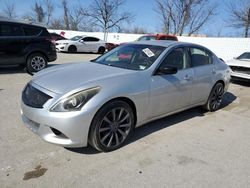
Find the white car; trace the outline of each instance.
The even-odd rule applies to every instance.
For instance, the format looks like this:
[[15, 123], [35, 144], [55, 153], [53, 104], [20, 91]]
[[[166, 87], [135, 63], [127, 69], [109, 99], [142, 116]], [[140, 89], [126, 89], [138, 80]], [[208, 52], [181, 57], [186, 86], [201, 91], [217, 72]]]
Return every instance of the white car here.
[[250, 52], [246, 52], [242, 54], [239, 57], [235, 58], [232, 60], [226, 62], [230, 67], [232, 71], [231, 75], [233, 79], [235, 76], [236, 78], [245, 79], [249, 81], [250, 81]]
[[103, 41], [95, 37], [85, 36], [76, 36], [68, 40], [58, 40], [56, 43], [56, 47], [57, 51], [64, 52], [69, 52], [73, 53], [78, 52], [87, 52], [100, 53], [104, 53], [106, 49], [105, 47], [106, 45], [105, 41]]

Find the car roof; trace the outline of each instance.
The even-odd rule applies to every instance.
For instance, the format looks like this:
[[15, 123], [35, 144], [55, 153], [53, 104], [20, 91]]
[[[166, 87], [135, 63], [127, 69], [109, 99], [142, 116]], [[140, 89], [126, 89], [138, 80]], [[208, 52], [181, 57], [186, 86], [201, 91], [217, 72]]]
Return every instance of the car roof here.
[[19, 24], [23, 25], [32, 26], [46, 28], [45, 26], [41, 24], [28, 21], [21, 20], [7, 19], [9, 18], [0, 17], [0, 22], [9, 23]]
[[196, 44], [184, 42], [173, 41], [167, 40], [150, 40], [148, 41], [138, 41], [126, 43], [127, 44], [137, 44], [150, 45], [166, 47], [166, 48], [174, 46], [191, 46], [205, 49], [211, 52], [212, 51], [203, 46]]
[[159, 33], [161, 34], [148, 34], [142, 35], [142, 37], [145, 36], [161, 36], [172, 37], [176, 37], [177, 39], [177, 36], [170, 34], [163, 34]]
[[129, 44], [138, 44], [153, 45], [158, 46], [167, 47], [177, 44], [182, 44], [182, 42], [173, 41], [167, 40], [149, 40], [147, 41], [137, 41], [126, 43]]

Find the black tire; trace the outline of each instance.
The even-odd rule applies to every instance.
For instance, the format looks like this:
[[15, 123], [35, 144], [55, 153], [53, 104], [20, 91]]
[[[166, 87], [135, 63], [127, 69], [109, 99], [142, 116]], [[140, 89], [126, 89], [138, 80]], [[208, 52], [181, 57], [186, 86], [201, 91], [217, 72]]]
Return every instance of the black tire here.
[[222, 83], [218, 82], [219, 83], [216, 83], [214, 87], [213, 87], [211, 91], [208, 99], [206, 104], [202, 107], [205, 109], [211, 112], [218, 110], [220, 107], [224, 93], [224, 85]]
[[129, 105], [125, 102], [119, 100], [115, 100], [108, 103], [101, 108], [96, 114], [92, 121], [90, 129], [89, 138], [89, 144], [96, 149], [100, 151], [107, 152], [115, 150], [121, 147], [126, 141], [130, 136], [134, 128], [135, 120], [133, 111]]
[[73, 53], [77, 52], [77, 50], [76, 46], [72, 45], [70, 47], [69, 45], [68, 52]]
[[47, 60], [45, 56], [40, 53], [34, 53], [30, 55], [29, 55], [26, 62], [26, 69], [28, 73], [32, 75], [37, 72], [41, 70], [42, 70], [47, 67]]
[[106, 51], [105, 47], [101, 46], [100, 48], [99, 46], [98, 53], [101, 54], [105, 53], [105, 49]]

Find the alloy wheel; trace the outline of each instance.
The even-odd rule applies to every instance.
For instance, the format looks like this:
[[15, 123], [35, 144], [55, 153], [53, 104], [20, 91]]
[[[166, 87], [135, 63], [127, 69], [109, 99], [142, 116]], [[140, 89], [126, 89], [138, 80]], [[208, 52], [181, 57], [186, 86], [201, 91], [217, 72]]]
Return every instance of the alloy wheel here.
[[102, 120], [98, 130], [98, 134], [100, 141], [102, 145], [108, 148], [111, 148], [116, 147], [122, 144], [129, 134], [132, 127], [132, 117], [131, 117], [129, 112], [124, 108], [122, 107], [118, 107], [120, 108], [115, 108], [111, 110], [106, 114]]
[[30, 64], [32, 68], [36, 71], [39, 71], [45, 68], [46, 66], [46, 62], [44, 58], [40, 56], [36, 56], [31, 59], [31, 64]]
[[210, 106], [212, 110], [216, 110], [220, 107], [222, 100], [224, 92], [224, 88], [222, 84], [220, 84], [220, 83], [216, 85], [212, 93], [211, 99]]

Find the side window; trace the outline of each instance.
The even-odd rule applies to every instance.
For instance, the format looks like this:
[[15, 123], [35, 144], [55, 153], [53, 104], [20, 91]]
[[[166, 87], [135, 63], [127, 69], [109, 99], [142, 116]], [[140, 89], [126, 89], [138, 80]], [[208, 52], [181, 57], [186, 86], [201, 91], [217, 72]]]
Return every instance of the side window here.
[[42, 33], [41, 31], [41, 36], [47, 37], [51, 37], [50, 33], [46, 30], [48, 29], [42, 28], [41, 27]]
[[20, 26], [12, 25], [5, 24], [1, 24], [0, 27], [0, 36], [23, 36], [23, 34], [22, 30]]
[[189, 60], [185, 49], [183, 48], [177, 48], [173, 50], [172, 50], [163, 61], [162, 64], [163, 65], [172, 66], [170, 67], [175, 67], [179, 70], [189, 68], [190, 66]]
[[86, 42], [96, 42], [100, 40], [98, 38], [90, 37], [85, 37], [83, 40]]
[[42, 28], [37, 27], [33, 27], [25, 26], [23, 28], [26, 36], [36, 36], [40, 34], [42, 30]]
[[206, 65], [212, 64], [212, 57], [210, 53], [205, 50], [198, 48], [190, 48], [191, 61], [192, 67], [194, 67]]

